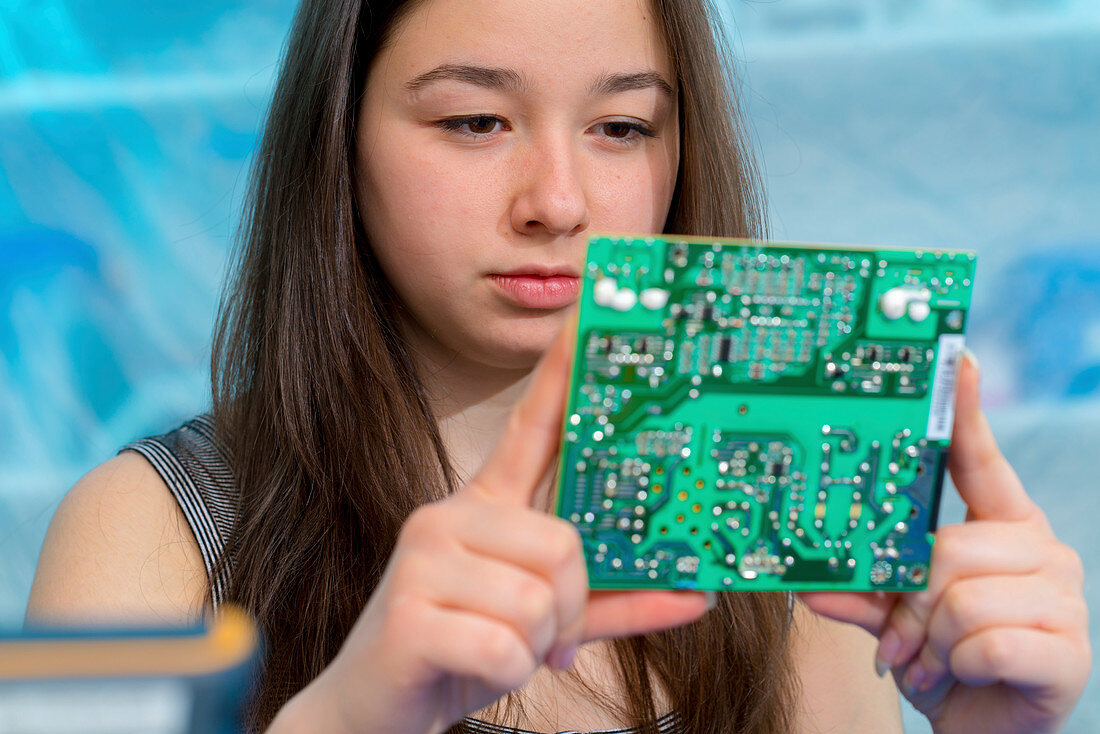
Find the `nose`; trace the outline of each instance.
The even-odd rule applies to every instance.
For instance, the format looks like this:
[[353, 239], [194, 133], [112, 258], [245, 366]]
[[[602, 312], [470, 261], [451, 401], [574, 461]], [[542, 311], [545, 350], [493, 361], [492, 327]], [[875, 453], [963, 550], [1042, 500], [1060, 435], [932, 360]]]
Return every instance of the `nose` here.
[[524, 234], [533, 235], [549, 233], [556, 236], [575, 235], [585, 230], [589, 223], [589, 212], [583, 177], [572, 146], [565, 140], [551, 141], [544, 138], [530, 144], [524, 159], [519, 167], [516, 194], [512, 207], [511, 217], [513, 229]]

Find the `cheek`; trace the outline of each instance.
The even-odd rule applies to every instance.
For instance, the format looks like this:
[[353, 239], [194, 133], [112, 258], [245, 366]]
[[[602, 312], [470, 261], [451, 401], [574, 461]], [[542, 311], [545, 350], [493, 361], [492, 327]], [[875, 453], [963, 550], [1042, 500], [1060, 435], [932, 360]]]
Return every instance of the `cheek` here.
[[393, 189], [390, 200], [405, 207], [411, 221], [417, 222], [434, 231], [444, 231], [461, 227], [463, 223], [469, 224], [489, 211], [494, 195], [485, 184], [487, 177], [480, 162], [457, 156], [448, 156], [426, 146], [413, 146], [407, 154], [403, 151], [399, 159], [390, 166]]
[[415, 281], [417, 285], [431, 284], [444, 286], [455, 279], [456, 271], [450, 266], [461, 261], [469, 264], [471, 254], [463, 246], [469, 234], [488, 213], [486, 203], [489, 198], [475, 189], [478, 176], [472, 176], [468, 164], [460, 171], [456, 162], [447, 160], [418, 146], [395, 145], [380, 149], [365, 167], [362, 204], [367, 233], [377, 256], [389, 276], [401, 290], [402, 281]]
[[651, 155], [641, 157], [627, 165], [604, 171], [596, 177], [590, 202], [591, 220], [590, 231], [657, 233], [661, 231], [666, 219], [674, 188], [677, 160], [673, 152], [662, 146]]

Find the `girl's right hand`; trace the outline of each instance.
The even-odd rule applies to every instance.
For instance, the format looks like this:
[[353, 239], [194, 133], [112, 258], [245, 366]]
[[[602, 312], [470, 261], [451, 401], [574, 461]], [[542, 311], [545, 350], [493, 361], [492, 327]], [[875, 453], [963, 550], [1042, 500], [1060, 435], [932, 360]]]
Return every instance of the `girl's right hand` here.
[[323, 704], [344, 732], [390, 734], [435, 734], [524, 684], [542, 664], [565, 670], [579, 645], [595, 639], [638, 635], [695, 621], [706, 611], [705, 595], [698, 592], [644, 591], [590, 591], [579, 532], [567, 521], [532, 508], [536, 492], [557, 454], [576, 329], [575, 312], [533, 373], [529, 387], [515, 407], [495, 451], [468, 485], [445, 499], [422, 506], [406, 520], [381, 581], [333, 662], [298, 695]]

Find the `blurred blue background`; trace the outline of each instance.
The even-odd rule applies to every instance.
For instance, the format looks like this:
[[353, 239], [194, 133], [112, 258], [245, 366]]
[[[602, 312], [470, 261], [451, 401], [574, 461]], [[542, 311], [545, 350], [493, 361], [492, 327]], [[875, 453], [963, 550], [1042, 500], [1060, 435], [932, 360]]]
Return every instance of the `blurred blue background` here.
[[[1100, 443], [1100, 1], [1087, 0], [718, 0], [731, 27], [746, 113], [765, 173], [773, 237], [780, 239], [969, 248], [980, 252], [969, 342], [982, 361], [984, 404], [1004, 451], [1063, 538], [1086, 560], [1094, 641], [1098, 627], [1097, 475], [1090, 458]], [[246, 179], [246, 170], [295, 3], [283, 0], [167, 4], [77, 0], [0, 0], [0, 559], [0, 627], [19, 627], [42, 538], [57, 501], [79, 476], [136, 437], [165, 430], [208, 406], [209, 341], [215, 305]], [[1065, 731], [1078, 734], [1100, 732], [1100, 686], [1093, 682]], [[921, 717], [906, 708], [907, 731], [929, 732]], [[949, 497], [944, 521], [961, 520], [962, 505]]]

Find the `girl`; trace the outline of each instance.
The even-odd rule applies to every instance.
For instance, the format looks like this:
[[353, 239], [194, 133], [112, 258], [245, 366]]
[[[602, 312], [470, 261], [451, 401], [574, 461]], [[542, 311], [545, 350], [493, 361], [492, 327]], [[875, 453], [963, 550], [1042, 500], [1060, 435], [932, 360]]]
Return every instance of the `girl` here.
[[744, 149], [724, 57], [702, 0], [306, 0], [297, 17], [256, 164], [242, 251], [214, 341], [214, 411], [167, 435], [138, 442], [82, 479], [64, 500], [50, 528], [27, 613], [37, 619], [128, 615], [190, 620], [228, 600], [254, 613], [268, 640], [268, 658], [251, 713], [254, 730], [405, 734], [496, 730], [490, 721], [542, 732], [636, 726], [648, 732], [900, 731], [895, 683], [942, 733], [1057, 732], [1080, 694], [1090, 665], [1080, 559], [1057, 539], [997, 449], [978, 407], [976, 367], [962, 369], [951, 470], [969, 510], [968, 523], [939, 530], [929, 590], [915, 594], [735, 594], [589, 591], [577, 531], [547, 512], [574, 326], [571, 316], [587, 235], [593, 231], [759, 236], [762, 230], [754, 170]]

